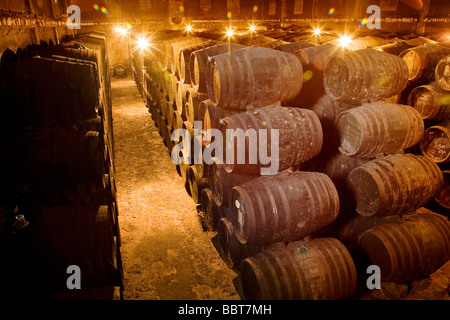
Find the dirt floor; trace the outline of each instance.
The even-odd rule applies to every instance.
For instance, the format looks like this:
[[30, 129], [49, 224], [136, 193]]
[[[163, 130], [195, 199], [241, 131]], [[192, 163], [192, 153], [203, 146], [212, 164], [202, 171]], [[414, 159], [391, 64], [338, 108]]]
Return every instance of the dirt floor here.
[[[236, 273], [228, 268], [217, 253], [212, 241], [214, 233], [203, 231], [194, 202], [185, 190], [183, 182], [176, 169], [132, 78], [112, 80], [112, 92], [115, 144], [117, 193], [122, 241], [121, 251], [124, 271], [124, 300], [229, 300], [240, 299], [240, 286]], [[393, 300], [404, 299], [449, 300], [450, 261], [428, 278], [414, 281], [408, 285], [391, 283], [384, 283], [381, 290], [376, 290], [362, 295], [357, 299]]]
[[211, 242], [214, 233], [203, 231], [194, 202], [187, 193], [167, 150], [141, 97], [135, 84], [131, 78], [112, 80], [112, 92], [115, 144], [117, 193], [122, 241], [121, 251], [124, 271], [124, 300], [165, 300], [240, 299], [232, 281], [237, 275], [225, 265]]

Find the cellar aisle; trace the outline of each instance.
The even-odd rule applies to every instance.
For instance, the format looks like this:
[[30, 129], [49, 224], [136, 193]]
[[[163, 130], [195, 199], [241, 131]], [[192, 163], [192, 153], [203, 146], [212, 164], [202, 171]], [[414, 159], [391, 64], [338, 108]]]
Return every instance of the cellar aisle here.
[[236, 273], [227, 268], [215, 249], [211, 241], [213, 233], [203, 231], [193, 201], [187, 193], [181, 178], [178, 174], [134, 82], [131, 78], [112, 79], [112, 96], [115, 142], [117, 196], [119, 209], [119, 219], [122, 241], [121, 250], [124, 273], [124, 300], [167, 300], [240, 299], [232, 281], [237, 277]]

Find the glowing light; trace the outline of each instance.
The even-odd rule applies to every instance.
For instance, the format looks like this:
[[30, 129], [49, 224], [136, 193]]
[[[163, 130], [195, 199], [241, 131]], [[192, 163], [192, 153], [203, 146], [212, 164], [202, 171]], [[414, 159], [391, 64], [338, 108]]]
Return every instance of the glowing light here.
[[115, 26], [114, 28], [114, 32], [122, 36], [126, 36], [128, 33], [129, 29], [123, 27]]
[[335, 11], [335, 8], [333, 7], [329, 9], [331, 10], [328, 11], [328, 16], [332, 15]]
[[96, 11], [100, 11], [100, 6], [96, 4], [94, 4], [93, 7]]
[[352, 40], [348, 35], [344, 35], [342, 36], [338, 39], [338, 41], [340, 46], [346, 48], [344, 47], [348, 47]]
[[231, 27], [227, 29], [226, 34], [228, 38], [229, 38], [233, 37], [234, 33], [234, 31]]
[[227, 14], [228, 19], [231, 19], [232, 15], [231, 11], [230, 10]]
[[192, 26], [190, 25], [186, 25], [186, 27], [185, 28], [188, 33], [190, 33], [192, 30]]
[[143, 35], [140, 35], [137, 40], [136, 42], [137, 48], [143, 51], [147, 49], [149, 49], [150, 45], [149, 39]]
[[183, 13], [184, 13], [185, 8], [184, 7], [182, 4], [179, 8], [180, 12]]
[[361, 27], [367, 24], [368, 20], [367, 16], [366, 18], [363, 19], [359, 25]]
[[133, 29], [132, 25], [128, 23], [127, 22], [126, 28], [128, 31], [132, 31]]
[[253, 12], [256, 13], [257, 13], [258, 9], [258, 7], [259, 6], [255, 5], [253, 7]]
[[314, 35], [319, 36], [320, 35], [322, 30], [319, 28], [315, 28], [313, 31]]
[[252, 24], [252, 25], [249, 26], [249, 31], [253, 33], [254, 32], [256, 31], [256, 26]]

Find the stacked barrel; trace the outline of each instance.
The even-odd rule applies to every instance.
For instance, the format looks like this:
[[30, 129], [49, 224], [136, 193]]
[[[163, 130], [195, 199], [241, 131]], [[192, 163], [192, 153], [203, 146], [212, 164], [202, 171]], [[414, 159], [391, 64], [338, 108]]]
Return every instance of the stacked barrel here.
[[[2, 232], [2, 256], [2, 267], [7, 269], [4, 274], [19, 275], [3, 286], [12, 295], [26, 293], [36, 297], [89, 298], [106, 298], [121, 297], [122, 285], [122, 272], [120, 250], [120, 234], [114, 174], [114, 154], [108, 58], [106, 51], [106, 37], [101, 34], [86, 34], [62, 45], [51, 46], [28, 52], [14, 61], [3, 65], [1, 69], [2, 89], [2, 178], [2, 204], [8, 222]], [[82, 291], [69, 291], [67, 284], [68, 268], [73, 265], [80, 267]], [[14, 222], [15, 216], [22, 216], [30, 223], [24, 227]], [[97, 297], [91, 296], [94, 291]]]
[[[215, 232], [218, 251], [227, 265], [239, 272], [245, 299], [345, 299], [355, 294], [356, 286], [367, 274], [360, 267], [369, 261], [382, 267], [382, 281], [408, 281], [429, 275], [449, 259], [450, 227], [448, 220], [440, 214], [420, 214], [414, 213], [442, 193], [444, 182], [442, 170], [435, 162], [422, 155], [407, 154], [419, 145], [427, 125], [419, 111], [400, 99], [410, 87], [409, 64], [402, 58], [379, 49], [345, 50], [333, 43], [319, 44], [296, 38], [290, 43], [251, 46], [166, 32], [159, 35], [150, 53], [137, 53], [132, 58], [136, 72], [143, 79], [142, 94], [189, 193], [197, 205], [204, 229]], [[406, 244], [400, 237], [404, 230], [424, 229], [424, 234], [407, 234], [414, 243], [431, 242], [433, 247], [418, 253], [419, 247]], [[395, 250], [384, 244], [383, 237], [398, 237]], [[399, 277], [397, 271], [403, 268], [396, 259], [409, 259], [408, 269]], [[406, 42], [407, 48], [420, 47], [425, 40], [419, 39]], [[446, 67], [441, 65], [442, 83], [446, 83]], [[183, 129], [190, 135], [180, 136], [176, 129]]]

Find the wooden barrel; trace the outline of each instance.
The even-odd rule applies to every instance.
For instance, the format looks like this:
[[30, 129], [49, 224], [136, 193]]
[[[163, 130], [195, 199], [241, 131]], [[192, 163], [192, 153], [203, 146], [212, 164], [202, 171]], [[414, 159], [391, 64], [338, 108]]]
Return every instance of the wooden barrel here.
[[307, 172], [286, 172], [273, 176], [263, 176], [234, 187], [231, 198], [230, 219], [237, 231], [242, 243], [272, 243], [282, 241], [294, 241], [302, 238], [333, 222], [337, 217], [339, 210], [339, 199], [337, 191], [331, 179], [323, 173]]
[[427, 85], [423, 85], [415, 88], [411, 92], [408, 97], [407, 104], [413, 107], [418, 110], [422, 117], [424, 119], [432, 121], [442, 121], [446, 120], [450, 118], [450, 92], [446, 91], [441, 88], [434, 82]]
[[187, 172], [188, 177], [187, 178], [188, 180], [192, 198], [195, 203], [198, 204], [200, 203], [200, 199], [201, 193], [203, 189], [207, 188], [208, 184], [208, 179], [203, 177], [203, 165], [199, 164], [200, 165], [192, 165], [189, 169], [188, 174]]
[[415, 46], [404, 41], [397, 41], [399, 42], [390, 43], [375, 47], [374, 49], [380, 51], [398, 56], [405, 50], [406, 50]]
[[420, 142], [420, 150], [424, 156], [430, 159], [434, 162], [439, 163], [450, 162], [450, 120], [446, 120], [425, 130], [422, 140]]
[[217, 230], [218, 244], [219, 254], [228, 267], [234, 269], [238, 269], [242, 261], [247, 258], [270, 247], [285, 247], [284, 243], [268, 244], [245, 244], [241, 243], [236, 235], [233, 227], [230, 221], [225, 218], [221, 218], [218, 223]]
[[210, 188], [213, 193], [215, 202], [217, 206], [230, 207], [230, 202], [232, 189], [236, 186], [242, 184], [260, 176], [257, 175], [249, 175], [229, 173], [225, 171], [223, 165], [217, 163], [213, 163], [210, 167], [208, 174]]
[[435, 69], [435, 79], [438, 86], [445, 90], [450, 91], [450, 55], [446, 55], [448, 56], [442, 58], [437, 65]]
[[216, 45], [217, 41], [212, 40], [208, 40], [201, 43], [198, 43], [188, 47], [184, 47], [181, 51], [179, 57], [178, 73], [180, 80], [186, 84], [192, 84], [190, 76], [190, 57], [193, 52], [206, 48]]
[[275, 48], [275, 50], [292, 53], [294, 54], [298, 51], [305, 48], [312, 47], [316, 46], [316, 44], [308, 41], [303, 40], [303, 41], [294, 42], [286, 44], [281, 45]]
[[359, 106], [359, 104], [353, 103], [346, 103], [335, 100], [326, 94], [323, 94], [317, 101], [310, 109], [315, 112], [319, 119], [323, 130], [323, 141], [322, 152], [330, 152], [334, 153], [338, 149], [339, 145], [339, 133], [337, 127], [337, 121], [340, 114], [345, 111]]
[[258, 34], [259, 35], [248, 34], [244, 34], [242, 35], [237, 35], [232, 38], [232, 40], [236, 41], [241, 44], [243, 45], [250, 46], [255, 46], [265, 48], [273, 49], [280, 46], [285, 44], [289, 44], [289, 42], [284, 41]]
[[170, 67], [169, 71], [170, 71], [179, 78], [179, 74], [177, 71], [179, 70], [180, 54], [183, 49], [191, 46], [197, 44], [206, 42], [209, 39], [206, 39], [198, 37], [191, 36], [184, 40], [178, 41], [177, 41], [171, 44], [170, 62]]
[[436, 202], [443, 208], [450, 210], [450, 170], [445, 170], [443, 171], [444, 181], [444, 186], [439, 194], [435, 199]]
[[[231, 116], [221, 120], [221, 129], [224, 139], [224, 153], [226, 154], [225, 169], [229, 172], [251, 174], [262, 174], [262, 170], [267, 171], [275, 168], [268, 169], [274, 163], [262, 164], [261, 153], [270, 154], [275, 142], [279, 152], [277, 159], [278, 163], [278, 170], [281, 171], [309, 160], [318, 155], [322, 149], [323, 137], [321, 124], [316, 114], [311, 110], [296, 108], [270, 106], [256, 109]], [[244, 148], [240, 147], [245, 144], [239, 139], [238, 128], [247, 132], [252, 128], [256, 132], [254, 136], [262, 144], [261, 132], [267, 132], [267, 145], [260, 145], [256, 140], [252, 142], [251, 134]], [[278, 141], [271, 141], [273, 132], [278, 132]], [[228, 129], [235, 133], [235, 137], [227, 136]], [[257, 161], [252, 165], [252, 158]], [[257, 157], [254, 151], [258, 149]]]
[[327, 44], [317, 46], [304, 48], [298, 50], [295, 54], [301, 63], [303, 70], [303, 86], [299, 95], [294, 99], [286, 103], [286, 105], [304, 107], [309, 107], [318, 103], [321, 97], [325, 95], [325, 89], [323, 83], [323, 72], [329, 60], [335, 56], [339, 55], [343, 52], [339, 47]]
[[404, 51], [399, 55], [406, 63], [408, 68], [408, 80], [414, 82], [420, 82], [424, 84], [434, 81], [435, 77], [435, 68], [441, 59], [450, 54], [450, 49], [436, 44], [427, 44], [411, 48]]
[[406, 149], [415, 145], [421, 140], [424, 130], [424, 122], [419, 112], [410, 106], [391, 104], [383, 102], [376, 102], [372, 103], [364, 104], [362, 106], [348, 110], [340, 114], [337, 124], [340, 138], [340, 152], [346, 155], [364, 157], [374, 157], [381, 154], [394, 154]]
[[195, 89], [192, 88], [186, 91], [186, 119], [191, 122], [194, 123], [194, 121], [203, 121], [203, 115], [202, 110], [205, 110], [201, 108], [200, 107], [200, 103], [208, 99], [208, 95], [205, 93], [196, 92]]
[[408, 71], [406, 63], [399, 57], [372, 49], [364, 49], [346, 53], [343, 57], [339, 56], [333, 57], [327, 65], [324, 71], [324, 86], [327, 94], [336, 100], [350, 102], [367, 101], [372, 102], [382, 100], [400, 93], [406, 86], [408, 82]]
[[199, 105], [200, 113], [204, 115], [203, 120], [203, 131], [205, 134], [205, 138], [204, 145], [207, 146], [210, 144], [211, 138], [211, 134], [210, 129], [220, 129], [220, 120], [227, 117], [234, 115], [241, 112], [240, 110], [228, 109], [224, 109], [219, 107], [213, 106], [209, 100], [203, 100]]
[[206, 72], [208, 95], [213, 105], [225, 108], [245, 110], [250, 107], [270, 105], [278, 101], [285, 102], [294, 98], [299, 94], [302, 87], [302, 76], [303, 72], [301, 64], [293, 54], [260, 47], [250, 47], [234, 51], [231, 55], [226, 53], [212, 57], [208, 64]]
[[408, 154], [402, 155], [397, 155], [384, 156], [384, 158], [373, 160], [356, 168], [349, 173], [347, 180], [348, 185], [355, 202], [355, 208], [358, 213], [365, 216], [385, 216], [397, 214], [403, 214], [413, 212], [434, 198], [443, 187], [443, 175], [437, 164], [433, 162], [425, 157]]
[[220, 44], [192, 52], [189, 61], [190, 78], [193, 85], [199, 92], [207, 93], [206, 80], [206, 72], [207, 64], [211, 57], [225, 53], [229, 53], [247, 47], [239, 44], [231, 43], [227, 44]]
[[172, 119], [171, 130], [172, 132], [178, 129], [182, 129], [183, 124], [183, 120], [181, 115], [178, 111], [174, 111], [173, 114]]
[[351, 295], [356, 288], [357, 277], [355, 264], [345, 246], [335, 238], [319, 238], [308, 242], [299, 241], [290, 243], [284, 248], [272, 249], [265, 250], [243, 261], [240, 268], [242, 286], [246, 299], [251, 300], [336, 300], [345, 298]]
[[408, 216], [403, 216], [401, 219], [381, 224], [365, 231], [361, 236], [359, 240], [359, 245], [367, 254], [371, 263], [380, 267], [381, 271], [381, 280], [389, 282], [409, 281], [429, 276], [432, 273], [438, 269], [450, 259], [450, 223], [446, 217], [432, 213], [416, 214]]
[[186, 119], [185, 105], [187, 101], [186, 98], [186, 92], [193, 87], [189, 84], [183, 84], [180, 80], [177, 84], [177, 93], [176, 100], [177, 110], [181, 115], [183, 119]]
[[214, 197], [212, 191], [208, 188], [206, 188], [201, 191], [200, 197], [201, 211], [202, 224], [206, 230], [217, 230], [218, 225], [218, 221], [222, 218], [222, 213], [220, 207], [217, 206], [214, 201]]

